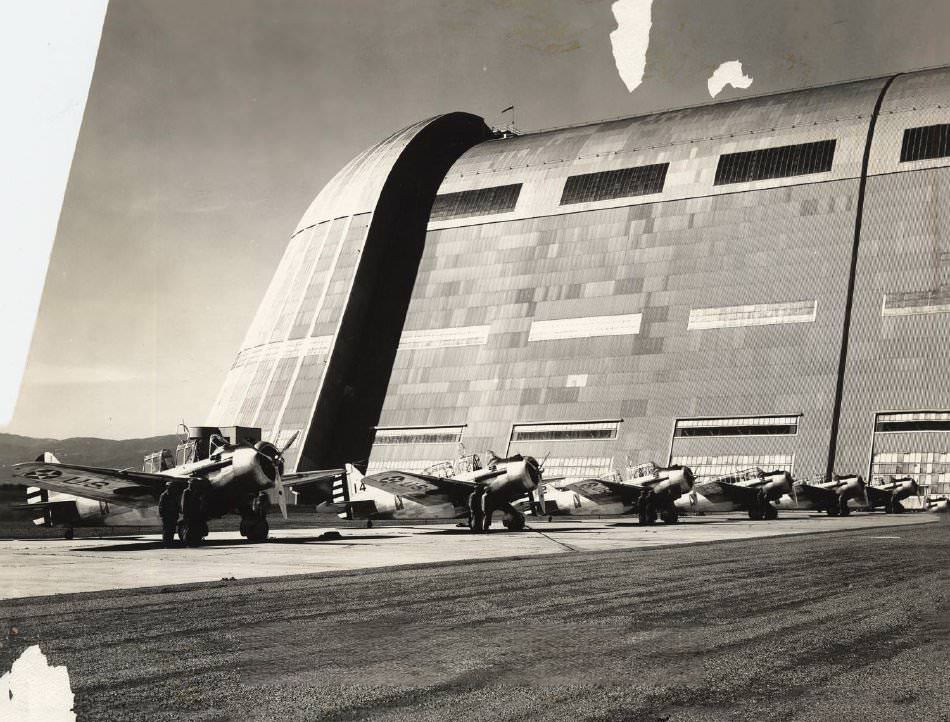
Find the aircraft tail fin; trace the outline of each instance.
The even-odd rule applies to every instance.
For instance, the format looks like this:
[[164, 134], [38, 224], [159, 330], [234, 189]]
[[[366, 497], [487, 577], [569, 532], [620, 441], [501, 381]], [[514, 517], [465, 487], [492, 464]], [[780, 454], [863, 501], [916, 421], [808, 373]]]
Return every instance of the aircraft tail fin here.
[[41, 515], [33, 518], [33, 523], [38, 526], [52, 526], [51, 512], [49, 506], [49, 494], [47, 490], [32, 486], [27, 488], [27, 505], [38, 505], [35, 510]]
[[342, 519], [352, 519], [352, 514], [349, 503], [354, 497], [359, 496], [359, 489], [364, 488], [362, 483], [364, 476], [356, 467], [351, 464], [345, 464], [345, 473], [344, 477], [334, 482], [333, 493], [333, 503], [336, 505], [343, 505], [344, 510], [336, 515]]
[[57, 457], [51, 452], [47, 451], [39, 455], [35, 460], [36, 462], [43, 463], [52, 463], [56, 464], [61, 463]]

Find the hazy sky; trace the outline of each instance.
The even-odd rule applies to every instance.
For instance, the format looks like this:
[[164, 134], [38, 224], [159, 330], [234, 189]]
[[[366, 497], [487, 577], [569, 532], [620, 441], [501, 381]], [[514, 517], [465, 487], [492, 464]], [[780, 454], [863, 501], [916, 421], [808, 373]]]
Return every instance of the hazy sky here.
[[617, 26], [608, 0], [111, 0], [20, 397], [9, 432], [55, 437], [93, 435], [119, 438], [172, 432], [177, 421], [203, 422], [295, 225], [322, 185], [352, 156], [396, 130], [422, 118], [452, 110], [467, 110], [499, 124], [498, 110], [514, 103], [519, 128], [535, 129], [710, 101], [706, 80], [722, 62], [738, 59], [755, 82], [745, 91], [727, 87], [718, 100], [950, 63], [950, 3], [940, 0], [655, 0], [643, 83], [630, 93], [617, 72], [609, 36]]

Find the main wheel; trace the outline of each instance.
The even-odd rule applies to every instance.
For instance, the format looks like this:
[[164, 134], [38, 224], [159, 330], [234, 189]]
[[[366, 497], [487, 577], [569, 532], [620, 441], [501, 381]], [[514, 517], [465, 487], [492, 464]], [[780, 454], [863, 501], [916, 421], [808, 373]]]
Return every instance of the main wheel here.
[[763, 511], [763, 518], [767, 520], [774, 520], [778, 518], [778, 512], [772, 505], [767, 505]]
[[269, 525], [267, 519], [264, 518], [248, 525], [248, 532], [247, 537], [249, 542], [256, 543], [266, 541], [269, 534]]
[[673, 508], [665, 511], [661, 513], [660, 517], [665, 524], [674, 524], [678, 522], [679, 515], [677, 509]]
[[191, 547], [196, 547], [200, 545], [202, 541], [202, 537], [200, 525], [196, 524], [185, 524], [179, 529], [180, 538], [185, 545]]
[[520, 531], [524, 530], [526, 523], [524, 515], [519, 514], [506, 514], [503, 519], [503, 525], [510, 531]]
[[64, 533], [64, 538], [67, 540], [72, 540], [74, 537], [74, 529], [72, 528], [67, 528]]
[[763, 511], [760, 507], [755, 506], [750, 508], [748, 512], [749, 519], [755, 521], [759, 521], [764, 518]]

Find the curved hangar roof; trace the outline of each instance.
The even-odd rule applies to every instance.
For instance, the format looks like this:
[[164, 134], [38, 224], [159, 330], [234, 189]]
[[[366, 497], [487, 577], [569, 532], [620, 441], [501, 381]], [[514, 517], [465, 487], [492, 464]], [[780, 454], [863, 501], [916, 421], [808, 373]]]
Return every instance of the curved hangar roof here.
[[[514, 209], [491, 215], [493, 220], [506, 220], [769, 188], [823, 180], [837, 180], [860, 177], [870, 119], [888, 78], [878, 78], [837, 85], [744, 99], [487, 141], [470, 149], [452, 166], [439, 190], [439, 195], [521, 184]], [[896, 75], [884, 98], [875, 135], [875, 148], [892, 145], [886, 135], [901, 132], [909, 125], [944, 122], [950, 118], [950, 68]], [[822, 144], [833, 141], [833, 165], [816, 173], [749, 180], [716, 178], [720, 156], [787, 146]], [[659, 186], [634, 182], [638, 193], [592, 201], [582, 192], [566, 199], [563, 194], [568, 178], [590, 174], [666, 165], [664, 181]], [[871, 156], [870, 173], [877, 174], [895, 170], [900, 158], [878, 153]], [[434, 214], [429, 228], [442, 228], [473, 223], [471, 215], [455, 218]], [[900, 117], [913, 112], [913, 120]], [[810, 149], [820, 154], [821, 146]]]

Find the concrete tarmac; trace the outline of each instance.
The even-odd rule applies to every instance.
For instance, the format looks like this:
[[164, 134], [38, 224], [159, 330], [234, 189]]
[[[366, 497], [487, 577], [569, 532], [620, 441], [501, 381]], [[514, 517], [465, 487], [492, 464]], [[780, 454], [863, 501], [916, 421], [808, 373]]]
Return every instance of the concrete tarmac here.
[[641, 527], [628, 518], [574, 519], [552, 522], [529, 519], [530, 531], [511, 533], [500, 527], [486, 535], [476, 535], [451, 523], [413, 526], [339, 529], [340, 538], [325, 538], [327, 529], [280, 529], [266, 544], [248, 544], [235, 532], [213, 532], [203, 547], [164, 549], [157, 535], [95, 539], [19, 539], [0, 541], [0, 599], [201, 582], [386, 567], [413, 564], [628, 549], [859, 529], [871, 531], [935, 522], [941, 517], [918, 513], [899, 515], [856, 513], [844, 519], [803, 512], [783, 512], [777, 521], [752, 521], [740, 514], [683, 518], [678, 525]]
[[[0, 601], [0, 672], [33, 645], [68, 672], [79, 720], [165, 722], [265, 721], [412, 722], [470, 721], [643, 722], [909, 720], [950, 721], [950, 526], [915, 516], [893, 520], [882, 516], [848, 522], [851, 531], [742, 539], [692, 545], [526, 556], [66, 595]], [[501, 534], [466, 547], [477, 558], [479, 549], [508, 544]], [[817, 519], [800, 526], [835, 529]], [[328, 551], [304, 545], [312, 556]], [[451, 537], [433, 535], [435, 547]], [[576, 539], [564, 530], [557, 538]]]

